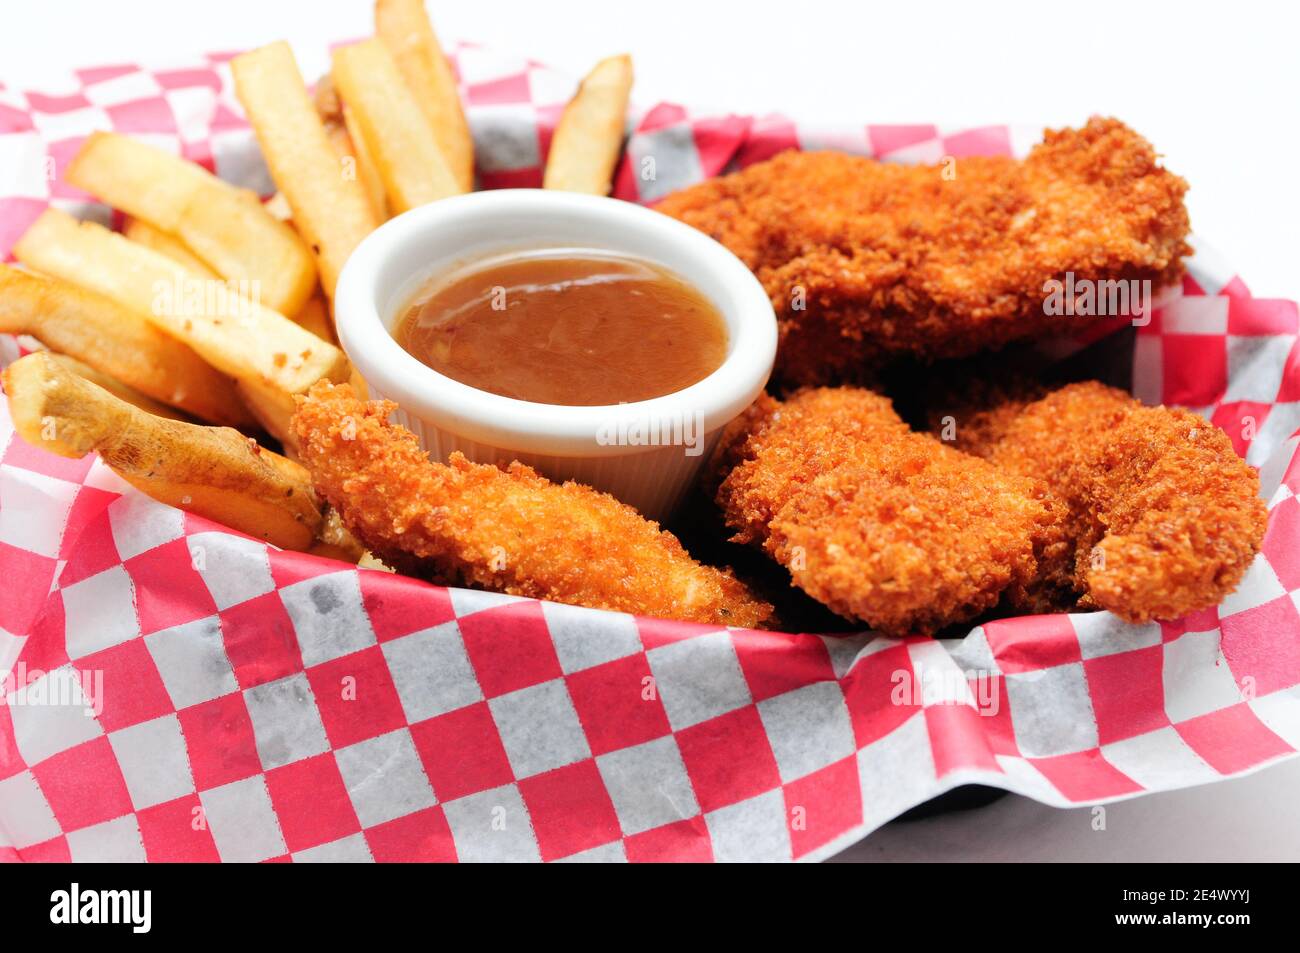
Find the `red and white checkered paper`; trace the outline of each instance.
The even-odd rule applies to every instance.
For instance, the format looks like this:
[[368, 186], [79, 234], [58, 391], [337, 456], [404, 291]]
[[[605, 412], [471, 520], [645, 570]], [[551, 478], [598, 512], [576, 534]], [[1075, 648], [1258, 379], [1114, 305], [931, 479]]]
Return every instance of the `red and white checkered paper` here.
[[[1202, 248], [1183, 287], [1137, 335], [1136, 393], [1145, 400], [1191, 405], [1224, 429], [1261, 473], [1272, 514], [1263, 553], [1237, 592], [1221, 606], [1171, 624], [1127, 625], [1102, 612], [993, 621], [954, 641], [784, 634], [675, 623], [441, 587], [273, 548], [139, 495], [96, 460], [66, 461], [25, 445], [0, 417], [0, 669], [15, 667], [0, 714], [0, 857], [13, 860], [781, 860], [825, 858], [914, 805], [958, 785], [977, 781], [1061, 806], [1090, 804], [1239, 775], [1292, 755], [1300, 745], [1300, 460], [1300, 353], [1295, 302], [1257, 299]], [[132, 65], [77, 71], [64, 87], [44, 94], [0, 86], [0, 253], [50, 202], [106, 220], [108, 214], [57, 178], [85, 134], [114, 128], [181, 152], [233, 180], [269, 192], [270, 182], [232, 94], [224, 55], [186, 68], [159, 70]], [[1023, 154], [1036, 136], [1001, 126], [949, 131], [929, 125], [808, 128], [781, 117], [706, 116], [664, 103], [638, 116], [616, 194], [641, 201], [788, 147], [837, 147], [904, 162], [977, 154]], [[537, 185], [552, 126], [574, 83], [537, 64], [462, 45], [455, 53], [486, 186]]]

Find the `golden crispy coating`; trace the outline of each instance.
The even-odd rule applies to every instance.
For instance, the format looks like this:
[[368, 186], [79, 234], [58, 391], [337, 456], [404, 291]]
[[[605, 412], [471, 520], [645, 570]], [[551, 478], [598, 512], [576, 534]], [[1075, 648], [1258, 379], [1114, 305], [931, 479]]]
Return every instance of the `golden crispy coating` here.
[[715, 496], [722, 482], [744, 458], [747, 440], [751, 433], [763, 426], [781, 407], [781, 402], [763, 391], [749, 407], [724, 427], [717, 443], [703, 471], [700, 482], [704, 492], [710, 496]]
[[1044, 282], [1073, 271], [1076, 280], [1150, 279], [1156, 289], [1180, 276], [1189, 225], [1183, 198], [1187, 183], [1159, 166], [1151, 145], [1117, 120], [1094, 118], [1081, 130], [1050, 131], [1026, 159], [962, 157], [951, 168], [895, 165], [833, 152], [787, 152], [730, 176], [708, 181], [667, 197], [657, 208], [704, 231], [730, 248], [754, 271], [770, 295], [781, 325], [777, 376], [786, 386], [862, 380], [864, 371], [900, 354], [929, 359], [964, 356], [1020, 338], [1082, 327], [1087, 318], [1044, 314]]
[[[983, 373], [959, 373], [954, 379], [934, 381], [929, 387], [927, 415], [928, 430], [958, 450], [983, 456], [979, 450], [999, 440], [1027, 405], [1047, 394], [1050, 388], [1034, 378], [1022, 376], [1006, 377], [986, 368]], [[1033, 543], [1037, 570], [1031, 580], [1014, 582], [1004, 593], [1004, 602], [1019, 613], [1041, 614], [1067, 611], [1078, 606], [1079, 598], [1074, 578], [1075, 545], [1068, 510], [1059, 498], [1049, 492], [1047, 485], [1035, 479], [1035, 494], [1047, 511], [1048, 519]]]
[[1081, 608], [1105, 608], [1131, 622], [1170, 619], [1217, 604], [1236, 587], [1259, 549], [1268, 519], [1256, 472], [1236, 455], [1226, 434], [1193, 413], [1176, 409], [1144, 407], [1126, 393], [1094, 381], [1065, 386], [1032, 403], [1013, 402], [987, 409], [972, 428], [957, 422], [957, 445], [1008, 472], [1028, 475], [1041, 483], [1054, 503], [1057, 523], [1040, 557], [1039, 578], [1022, 592], [1009, 594], [1024, 607], [1037, 611], [1077, 599]]
[[722, 483], [717, 496], [738, 542], [757, 542], [790, 572], [794, 583], [837, 613], [891, 634], [928, 633], [971, 618], [996, 604], [1003, 589], [1034, 576], [1033, 542], [1047, 516], [1029, 481], [954, 450], [928, 435], [911, 432], [885, 398], [860, 388], [804, 390], [780, 405], [771, 400], [740, 447], [723, 450], [739, 463]]
[[354, 398], [350, 387], [320, 382], [300, 404], [293, 425], [318, 492], [339, 511], [348, 529], [386, 565], [441, 581], [578, 605], [700, 622], [742, 626], [757, 626], [771, 615], [771, 606], [753, 598], [744, 585], [727, 573], [698, 563], [686, 553], [676, 538], [610, 496], [574, 483], [555, 485], [519, 462], [507, 469], [473, 464], [457, 453], [447, 465], [432, 463], [409, 431], [386, 422], [395, 405], [382, 401], [364, 403]]

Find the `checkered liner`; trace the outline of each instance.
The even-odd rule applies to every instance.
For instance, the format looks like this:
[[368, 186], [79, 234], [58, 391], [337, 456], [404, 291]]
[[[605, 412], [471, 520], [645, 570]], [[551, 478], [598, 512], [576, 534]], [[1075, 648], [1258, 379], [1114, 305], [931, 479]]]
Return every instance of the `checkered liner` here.
[[[66, 461], [25, 445], [0, 416], [0, 668], [14, 667], [0, 714], [0, 856], [16, 860], [555, 860], [780, 860], [825, 858], [912, 806], [961, 783], [984, 782], [1056, 805], [1090, 804], [1242, 774], [1293, 754], [1300, 745], [1300, 455], [1300, 361], [1295, 303], [1256, 299], [1202, 248], [1189, 280], [1137, 336], [1136, 391], [1143, 399], [1193, 406], [1226, 431], [1261, 473], [1272, 510], [1264, 551], [1239, 590], [1219, 607], [1170, 624], [1126, 625], [1104, 612], [994, 621], [953, 642], [752, 632], [674, 623], [453, 589], [275, 549], [138, 495], [96, 460]], [[131, 66], [79, 71], [54, 95], [0, 87], [0, 253], [49, 202], [106, 219], [107, 215], [57, 178], [87, 132], [108, 127], [148, 138], [265, 192], [271, 186], [231, 93], [225, 55], [188, 69], [152, 70]], [[978, 154], [1022, 154], [1035, 136], [1000, 126], [950, 132], [928, 125], [807, 128], [780, 117], [706, 116], [664, 104], [638, 116], [616, 193], [641, 201], [788, 147], [838, 147], [905, 162]], [[542, 67], [462, 45], [456, 57], [487, 186], [537, 185], [552, 126], [574, 83]]]

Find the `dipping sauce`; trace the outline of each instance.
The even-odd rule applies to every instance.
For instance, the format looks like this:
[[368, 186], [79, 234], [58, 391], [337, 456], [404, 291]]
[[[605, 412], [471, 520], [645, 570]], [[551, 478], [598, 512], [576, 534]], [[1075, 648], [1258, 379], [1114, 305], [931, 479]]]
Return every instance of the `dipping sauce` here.
[[533, 402], [563, 405], [607, 405], [644, 400], [672, 393], [706, 378], [724, 362], [728, 342], [725, 324], [716, 307], [701, 293], [668, 270], [646, 261], [589, 250], [568, 248], [502, 256], [432, 280], [419, 292], [397, 325], [393, 337], [414, 357], [443, 375], [487, 392]]

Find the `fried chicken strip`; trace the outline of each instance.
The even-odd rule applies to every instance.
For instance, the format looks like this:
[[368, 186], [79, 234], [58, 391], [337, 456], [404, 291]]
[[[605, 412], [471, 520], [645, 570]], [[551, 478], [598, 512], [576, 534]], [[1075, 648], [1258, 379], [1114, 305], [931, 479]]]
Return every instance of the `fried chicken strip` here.
[[1179, 409], [1145, 407], [1125, 392], [1092, 381], [1064, 386], [1035, 401], [1016, 396], [989, 406], [955, 414], [957, 448], [985, 458], [1003, 471], [1033, 478], [1045, 489], [1056, 520], [1039, 552], [1039, 574], [1027, 588], [1009, 593], [1013, 603], [1035, 612], [1063, 607], [1104, 608], [1132, 623], [1174, 618], [1215, 605], [1236, 588], [1261, 545], [1268, 518], [1256, 472], [1236, 454], [1227, 435], [1195, 414]]
[[787, 152], [735, 174], [702, 183], [666, 197], [656, 208], [701, 229], [728, 247], [754, 271], [771, 297], [781, 327], [776, 376], [785, 386], [868, 381], [867, 371], [906, 354], [926, 360], [965, 356], [1015, 340], [1086, 327], [1090, 318], [1045, 314], [1046, 282], [1073, 273], [1075, 281], [1150, 280], [1154, 290], [1180, 277], [1189, 225], [1183, 198], [1187, 183], [1159, 166], [1152, 145], [1117, 120], [1094, 118], [1083, 129], [1050, 131], [1025, 160], [969, 157], [948, 166], [905, 166], [834, 152]]
[[721, 446], [719, 458], [734, 465], [716, 494], [737, 542], [757, 543], [791, 572], [792, 582], [841, 615], [890, 634], [931, 633], [947, 625], [965, 621], [994, 606], [1007, 586], [1026, 583], [1034, 574], [1033, 542], [1047, 516], [1029, 480], [952, 449], [929, 435], [912, 432], [882, 396], [857, 388], [824, 388], [800, 392], [783, 403], [765, 397], [749, 414], [750, 431]]
[[755, 626], [770, 618], [772, 607], [752, 597], [747, 588], [730, 574], [693, 561], [676, 538], [610, 496], [571, 482], [558, 486], [516, 461], [508, 470], [471, 463], [457, 452], [446, 465], [431, 462], [412, 433], [386, 421], [395, 404], [357, 401], [349, 386], [320, 383], [300, 402], [293, 424], [318, 493], [338, 510], [347, 528], [379, 559], [398, 570], [442, 582], [596, 608], [731, 626]]

